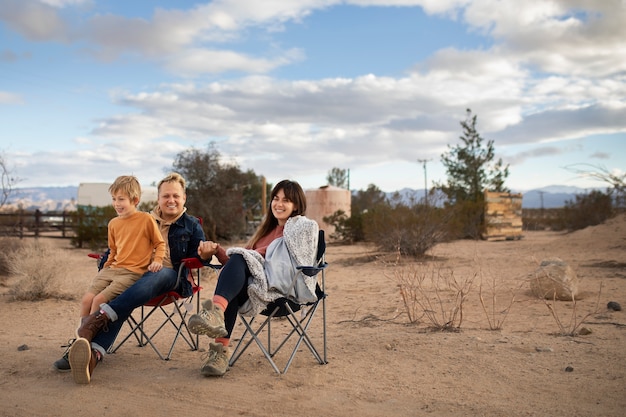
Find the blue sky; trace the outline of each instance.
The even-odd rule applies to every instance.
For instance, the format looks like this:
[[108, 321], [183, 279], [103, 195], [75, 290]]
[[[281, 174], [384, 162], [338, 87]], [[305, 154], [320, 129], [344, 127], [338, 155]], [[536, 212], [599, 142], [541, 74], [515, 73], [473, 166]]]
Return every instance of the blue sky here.
[[213, 142], [226, 162], [236, 162], [242, 170], [250, 169], [274, 183], [286, 177], [300, 181], [306, 189], [322, 186], [331, 168], [349, 169], [351, 189], [365, 189], [371, 183], [386, 191], [425, 186], [422, 160], [426, 160], [428, 186], [446, 179], [440, 155], [458, 142], [467, 107], [478, 117], [477, 129], [485, 140], [493, 140], [497, 156], [510, 165], [509, 188], [521, 191], [553, 185], [600, 187], [607, 185], [577, 173], [575, 168], [594, 171], [599, 168], [622, 176], [626, 170], [626, 5], [622, 0], [587, 1], [583, 0], [412, 0], [177, 1], [0, 0], [0, 151], [12, 173], [20, 178], [19, 187], [77, 185], [81, 182], [110, 182], [118, 175], [133, 173], [146, 185], [158, 180], [170, 169], [176, 155], [190, 148], [203, 149]]

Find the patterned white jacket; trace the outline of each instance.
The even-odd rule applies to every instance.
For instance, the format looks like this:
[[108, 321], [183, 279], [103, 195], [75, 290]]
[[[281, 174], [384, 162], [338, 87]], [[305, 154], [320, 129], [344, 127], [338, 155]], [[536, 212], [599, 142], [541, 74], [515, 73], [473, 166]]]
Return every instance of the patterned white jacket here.
[[310, 277], [297, 270], [296, 266], [314, 266], [317, 251], [319, 226], [316, 221], [309, 219], [304, 216], [295, 216], [287, 220], [282, 237], [274, 240], [268, 247], [265, 258], [254, 250], [238, 247], [230, 248], [226, 251], [229, 256], [236, 253], [242, 254], [252, 274], [248, 282], [248, 290], [249, 300], [238, 310], [244, 315], [253, 316], [264, 310], [269, 303], [283, 296], [301, 303], [316, 301], [315, 289], [317, 281], [315, 276]]

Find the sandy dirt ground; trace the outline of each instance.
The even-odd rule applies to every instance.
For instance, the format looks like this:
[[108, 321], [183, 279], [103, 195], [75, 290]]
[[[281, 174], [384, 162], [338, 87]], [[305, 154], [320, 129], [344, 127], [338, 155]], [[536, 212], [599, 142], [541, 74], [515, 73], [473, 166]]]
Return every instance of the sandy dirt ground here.
[[[275, 416], [280, 415], [329, 416], [626, 416], [626, 312], [606, 309], [610, 300], [626, 308], [626, 215], [603, 224], [569, 234], [544, 231], [526, 232], [520, 241], [459, 241], [435, 246], [423, 267], [451, 269], [459, 282], [475, 279], [463, 305], [463, 318], [459, 332], [430, 331], [427, 317], [419, 314], [417, 322], [410, 324], [397, 284], [397, 277], [417, 268], [417, 262], [404, 259], [395, 266], [393, 254], [381, 254], [369, 245], [329, 245], [327, 252], [328, 267], [326, 275], [327, 304], [328, 364], [320, 366], [306, 349], [299, 352], [287, 375], [277, 375], [257, 349], [250, 349], [223, 378], [205, 378], [198, 372], [209, 340], [201, 338], [201, 351], [191, 351], [183, 342], [177, 345], [170, 361], [161, 361], [150, 348], [127, 344], [97, 367], [90, 385], [76, 385], [69, 373], [57, 373], [51, 365], [65, 350], [60, 346], [72, 337], [77, 323], [79, 299], [93, 276], [95, 264], [85, 250], [72, 249], [67, 240], [52, 239], [64, 252], [74, 268], [68, 279], [76, 301], [14, 302], [8, 296], [9, 287], [0, 287], [0, 352], [0, 416]], [[565, 330], [581, 321], [588, 335], [565, 336], [545, 302], [531, 295], [528, 279], [542, 260], [557, 256], [572, 266], [580, 280], [580, 296], [576, 302], [558, 301], [553, 306]], [[202, 299], [211, 297], [216, 276], [204, 276]], [[487, 315], [480, 302], [480, 286], [487, 307], [497, 294], [495, 313]], [[315, 343], [321, 344], [319, 320], [311, 330]], [[504, 321], [500, 330], [490, 330], [489, 320]], [[439, 299], [432, 293], [433, 306], [454, 292], [442, 292]], [[239, 324], [234, 335], [243, 332]]]

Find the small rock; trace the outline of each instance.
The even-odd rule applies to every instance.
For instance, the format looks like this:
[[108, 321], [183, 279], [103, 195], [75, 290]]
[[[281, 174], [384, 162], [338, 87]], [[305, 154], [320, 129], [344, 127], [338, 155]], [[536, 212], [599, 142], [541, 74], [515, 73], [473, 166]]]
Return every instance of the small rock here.
[[23, 351], [28, 350], [30, 349], [28, 345], [24, 344], [19, 346], [18, 346], [17, 350], [19, 351]]
[[616, 311], [620, 311], [622, 310], [621, 306], [618, 302], [612, 301], [610, 301], [609, 303], [608, 301], [607, 308], [610, 310]]
[[535, 350], [538, 352], [553, 352], [553, 349], [550, 347], [535, 347]]
[[574, 368], [572, 366], [568, 366], [565, 368], [565, 372], [573, 372]]
[[578, 335], [588, 335], [592, 333], [592, 330], [586, 327], [581, 327], [578, 333], [580, 334]]

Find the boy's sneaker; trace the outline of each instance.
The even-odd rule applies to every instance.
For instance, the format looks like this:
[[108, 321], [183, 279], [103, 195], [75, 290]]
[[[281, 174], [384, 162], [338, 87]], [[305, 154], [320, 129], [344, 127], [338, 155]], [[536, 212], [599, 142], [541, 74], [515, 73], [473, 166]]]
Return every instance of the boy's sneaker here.
[[225, 328], [224, 317], [224, 312], [209, 299], [204, 301], [202, 304], [203, 308], [199, 313], [191, 316], [188, 322], [188, 325], [191, 332], [195, 334], [206, 335], [212, 338], [224, 337], [227, 336], [227, 332]]
[[207, 359], [206, 359], [201, 368], [201, 373], [205, 376], [223, 376], [228, 369], [229, 355], [228, 349], [220, 343], [216, 343], [210, 342]]
[[67, 345], [60, 346], [67, 348], [62, 357], [53, 363], [53, 367], [59, 372], [69, 372], [71, 369], [68, 357], [69, 355], [69, 351], [71, 347], [75, 340], [76, 339], [70, 339]]
[[70, 348], [68, 357], [73, 378], [76, 383], [81, 384], [89, 384], [90, 382], [91, 376], [96, 366], [101, 360], [100, 354], [94, 349], [92, 349], [89, 341], [83, 338], [77, 338]]

